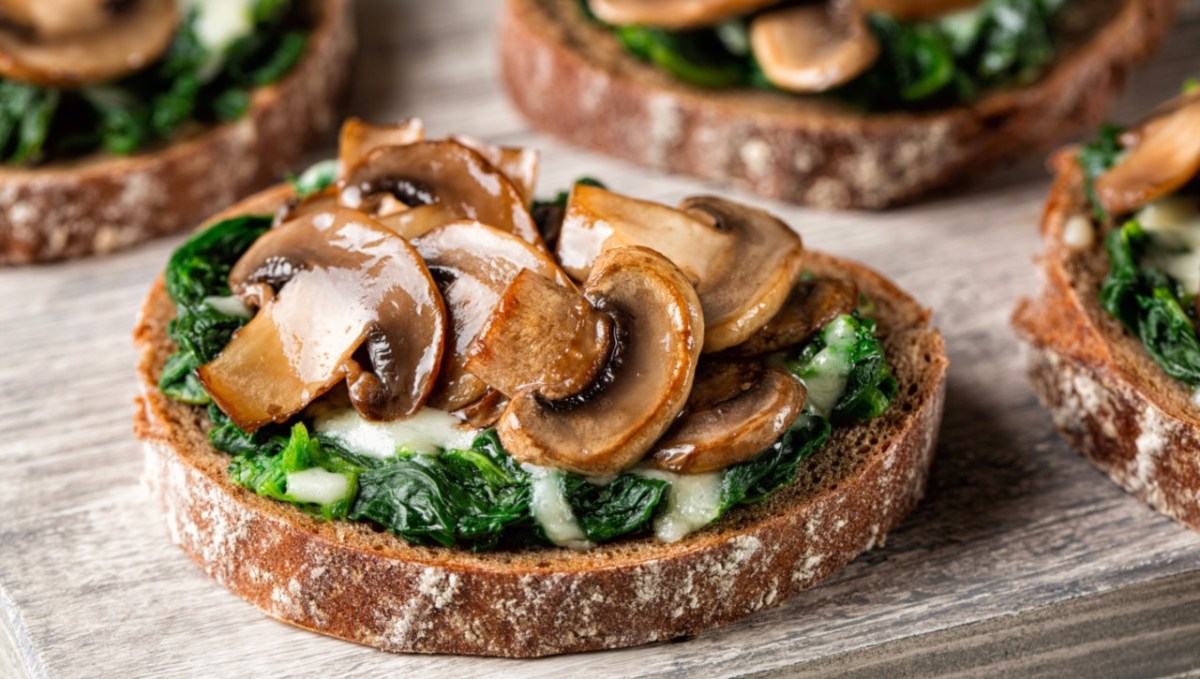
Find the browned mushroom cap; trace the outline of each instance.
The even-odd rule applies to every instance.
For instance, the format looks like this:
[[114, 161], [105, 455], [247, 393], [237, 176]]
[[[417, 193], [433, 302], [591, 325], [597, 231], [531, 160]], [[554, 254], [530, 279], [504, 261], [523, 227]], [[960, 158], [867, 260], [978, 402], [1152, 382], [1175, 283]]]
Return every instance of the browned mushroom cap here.
[[524, 270], [514, 278], [469, 347], [466, 368], [493, 388], [511, 397], [525, 391], [545, 401], [559, 401], [577, 396], [611, 376], [603, 373], [614, 363], [617, 340], [612, 318], [593, 307], [591, 302], [571, 286], [552, 281], [531, 270]]
[[338, 151], [339, 175], [344, 174], [359, 163], [367, 154], [377, 148], [385, 146], [410, 144], [424, 139], [424, 124], [419, 118], [411, 118], [392, 125], [377, 125], [366, 122], [356, 117], [350, 117], [343, 124], [340, 130]]
[[0, 76], [50, 87], [70, 87], [113, 80], [142, 68], [163, 54], [173, 37], [179, 22], [179, 13], [176, 0], [137, 0], [125, 3], [73, 0], [22, 2], [7, 0], [0, 8]]
[[640, 25], [679, 29], [712, 26], [734, 17], [750, 13], [779, 2], [779, 0], [589, 0], [589, 8], [598, 18], [607, 23], [618, 25]]
[[671, 262], [650, 249], [632, 247], [609, 250], [598, 258], [584, 288], [588, 300], [614, 319], [622, 344], [619, 363], [611, 372], [611, 379], [603, 389], [567, 410], [558, 409], [529, 390], [515, 394], [496, 428], [506, 449], [518, 460], [595, 476], [617, 473], [639, 461], [679, 414], [691, 389], [704, 331], [699, 301], [689, 281]]
[[714, 197], [699, 196], [686, 199], [679, 210], [623, 196], [596, 187], [577, 185], [572, 192], [557, 248], [558, 259], [569, 274], [578, 278], [601, 250], [633, 244], [654, 249], [673, 261], [695, 284], [705, 313], [705, 352], [713, 352], [741, 343], [777, 314], [800, 270], [802, 247], [800, 238], [778, 219], [763, 211]]
[[[523, 239], [544, 250], [544, 245], [520, 193], [502, 172], [473, 150], [453, 141], [422, 141], [406, 145], [382, 147], [371, 152], [338, 183], [340, 199], [343, 206], [359, 209], [368, 204], [373, 195], [390, 194], [410, 207], [437, 205], [437, 210], [423, 212], [421, 219], [426, 227], [439, 225], [430, 215], [452, 216], [448, 221], [459, 219], [477, 220]], [[398, 212], [395, 216], [403, 223], [408, 212]], [[401, 228], [410, 234], [417, 229]]]
[[527, 206], [533, 204], [540, 156], [537, 150], [529, 147], [508, 147], [492, 145], [468, 136], [454, 135], [449, 138], [475, 151], [504, 174], [521, 194]]
[[359, 212], [338, 208], [287, 223], [266, 233], [239, 259], [229, 278], [234, 292], [260, 307], [255, 317], [239, 331], [218, 357], [198, 370], [200, 379], [219, 407], [247, 432], [272, 421], [283, 422], [337, 383], [345, 379], [353, 406], [369, 420], [391, 420], [412, 414], [421, 407], [433, 387], [442, 356], [446, 325], [445, 308], [432, 278], [416, 251], [403, 239]]
[[980, 4], [983, 0], [853, 0], [864, 11], [885, 14], [906, 21], [913, 21], [933, 18], [954, 12], [968, 9]]
[[866, 24], [863, 14], [855, 6], [842, 3], [821, 3], [790, 7], [769, 12], [754, 18], [750, 27], [751, 48], [767, 79], [776, 86], [794, 92], [823, 92], [854, 79], [872, 65], [880, 55], [878, 41]]
[[1176, 108], [1167, 110], [1143, 127], [1128, 155], [1095, 181], [1095, 191], [1101, 206], [1112, 215], [1126, 214], [1152, 201], [1175, 192], [1200, 172], [1200, 97], [1184, 101]]
[[284, 201], [275, 212], [273, 226], [276, 227], [304, 216], [315, 214], [321, 212], [327, 212], [332, 208], [338, 208], [338, 198], [336, 188], [328, 187], [322, 190], [303, 197], [293, 196]]
[[825, 278], [799, 282], [795, 285], [781, 309], [770, 321], [745, 341], [729, 350], [730, 355], [743, 356], [754, 356], [772, 352], [803, 343], [813, 337], [838, 316], [852, 312], [858, 305], [858, 293], [854, 282]]
[[753, 363], [707, 363], [701, 362], [684, 414], [658, 442], [646, 460], [653, 466], [678, 473], [701, 473], [713, 471], [756, 457], [778, 440], [801, 413], [806, 399], [805, 390], [799, 381], [783, 371], [762, 368]]
[[466, 370], [467, 349], [487, 320], [507, 288], [522, 270], [532, 271], [572, 290], [574, 286], [564, 272], [546, 254], [519, 238], [477, 222], [459, 221], [439, 227], [411, 242], [439, 283], [449, 318], [447, 347], [436, 389], [430, 400], [432, 406], [450, 410], [461, 408], [483, 397], [487, 384]]

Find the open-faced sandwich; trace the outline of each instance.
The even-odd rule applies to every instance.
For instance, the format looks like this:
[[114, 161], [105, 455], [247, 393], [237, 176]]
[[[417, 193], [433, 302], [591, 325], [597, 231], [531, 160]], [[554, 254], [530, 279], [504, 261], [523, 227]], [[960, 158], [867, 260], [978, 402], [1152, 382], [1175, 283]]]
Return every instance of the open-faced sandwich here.
[[510, 97], [534, 125], [572, 142], [655, 167], [737, 184], [764, 196], [829, 208], [883, 208], [960, 181], [1006, 158], [1032, 153], [1099, 123], [1129, 69], [1159, 42], [1172, 18], [1178, 0], [576, 0], [507, 0], [500, 31], [503, 72]]
[[306, 628], [390, 650], [523, 656], [620, 647], [690, 635], [773, 605], [828, 576], [883, 538], [913, 508], [923, 491], [941, 416], [946, 362], [941, 337], [927, 326], [928, 313], [884, 278], [856, 264], [803, 249], [799, 237], [767, 212], [712, 196], [690, 196], [676, 208], [623, 196], [586, 179], [550, 202], [532, 201], [538, 158], [530, 150], [492, 147], [470, 139], [424, 140], [419, 122], [377, 128], [352, 120], [343, 129], [340, 158], [224, 211], [177, 250], [147, 299], [136, 332], [142, 393], [135, 429], [146, 442], [147, 477], [175, 541], [213, 577], [272, 616]]
[[310, 136], [335, 122], [335, 103], [354, 48], [352, 0], [1, 0], [0, 5], [0, 264], [42, 261], [109, 251], [190, 226], [283, 174], [300, 157]]
[[1200, 88], [1192, 85], [1189, 92], [1159, 108], [1144, 121], [1132, 127], [1105, 126], [1093, 143], [1060, 152], [1053, 161], [1058, 175], [1041, 224], [1045, 248], [1040, 261], [1045, 282], [1038, 298], [1023, 301], [1015, 313], [1015, 327], [1030, 348], [1030, 373], [1036, 391], [1065, 439], [1122, 487], [1160, 511], [1200, 531], [1200, 339], [1197, 335], [1200, 307]]

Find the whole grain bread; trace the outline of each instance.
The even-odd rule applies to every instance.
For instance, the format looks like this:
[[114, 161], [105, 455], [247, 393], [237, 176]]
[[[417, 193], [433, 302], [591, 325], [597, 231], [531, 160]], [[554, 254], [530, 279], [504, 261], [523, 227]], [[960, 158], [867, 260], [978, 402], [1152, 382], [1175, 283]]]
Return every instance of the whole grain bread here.
[[1043, 284], [1036, 298], [1021, 300], [1012, 318], [1019, 337], [1028, 345], [1028, 370], [1035, 391], [1052, 416], [1056, 428], [1069, 443], [1120, 486], [1156, 509], [1194, 529], [1200, 531], [1200, 408], [1191, 391], [1167, 375], [1153, 360], [1140, 343], [1100, 306], [1099, 291], [1109, 266], [1100, 235], [1092, 231], [1090, 243], [1074, 235], [1070, 245], [1063, 237], [1069, 223], [1091, 223], [1091, 210], [1085, 194], [1083, 175], [1070, 148], [1054, 158], [1057, 176], [1041, 223], [1045, 251], [1039, 256]]
[[[735, 508], [714, 525], [669, 545], [649, 537], [619, 541], [582, 552], [546, 547], [475, 554], [463, 549], [414, 546], [360, 522], [320, 522], [289, 505], [260, 497], [228, 480], [229, 457], [208, 445], [204, 410], [169, 400], [156, 388], [165, 360], [175, 349], [166, 332], [175, 311], [160, 278], [149, 293], [135, 330], [141, 394], [135, 420], [136, 434], [145, 441], [146, 479], [165, 516], [172, 539], [215, 580], [275, 618], [305, 628], [392, 651], [528, 657], [635, 645], [693, 635], [779, 603], [836, 572], [863, 551], [877, 545], [911, 511], [923, 493], [942, 413], [946, 360], [941, 335], [928, 327], [929, 313], [883, 277], [855, 263], [809, 251], [804, 267], [817, 274], [851, 279], [875, 301], [886, 353], [902, 388], [886, 414], [870, 423], [835, 429], [832, 440], [803, 467], [795, 483], [757, 506]], [[270, 212], [291, 193], [279, 186], [215, 217]]]
[[507, 0], [499, 28], [502, 71], [510, 98], [533, 125], [571, 142], [653, 167], [734, 184], [762, 196], [827, 208], [881, 208], [910, 201], [932, 190], [957, 183], [1004, 160], [1039, 151], [1100, 122], [1132, 66], [1149, 55], [1171, 24], [1179, 0], [1075, 0], [1064, 9], [1062, 54], [1051, 71], [1033, 85], [996, 90], [972, 104], [919, 113], [865, 113], [824, 98], [802, 98], [757, 89], [711, 90], [688, 86], [629, 55], [608, 29], [584, 18], [579, 0]]
[[126, 158], [99, 152], [73, 161], [30, 168], [0, 167], [0, 264], [23, 264], [109, 252], [194, 225], [220, 208], [277, 179], [301, 158], [308, 141], [337, 122], [336, 108], [355, 48], [353, 0], [325, 0], [313, 3], [316, 21], [305, 54], [293, 70], [275, 84], [254, 91], [248, 112], [236, 122], [212, 127], [197, 126], [186, 136]]

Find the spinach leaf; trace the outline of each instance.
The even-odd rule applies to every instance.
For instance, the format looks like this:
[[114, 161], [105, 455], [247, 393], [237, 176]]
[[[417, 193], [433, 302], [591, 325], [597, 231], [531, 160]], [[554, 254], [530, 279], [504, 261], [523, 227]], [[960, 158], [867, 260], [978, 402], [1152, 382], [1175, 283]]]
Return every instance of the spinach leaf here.
[[567, 497], [577, 521], [588, 539], [594, 542], [608, 541], [620, 536], [642, 531], [648, 527], [669, 486], [668, 481], [626, 473], [605, 484], [598, 485], [576, 475], [568, 475], [565, 483]]
[[828, 440], [831, 430], [830, 422], [825, 418], [810, 414], [801, 416], [777, 442], [757, 457], [729, 468], [723, 473], [721, 493], [721, 514], [737, 504], [751, 504], [763, 501], [772, 493], [793, 481], [800, 463], [807, 459]]
[[[327, 520], [346, 517], [357, 491], [357, 480], [363, 469], [338, 455], [335, 449], [326, 448], [320, 440], [310, 437], [303, 422], [292, 426], [289, 438], [278, 453], [265, 455], [262, 448], [235, 456], [228, 467], [231, 480], [263, 496], [295, 504], [308, 512]], [[288, 490], [287, 475], [314, 468], [339, 474], [347, 480], [347, 493], [324, 505], [299, 499]]]
[[298, 197], [302, 198], [321, 191], [333, 185], [337, 179], [337, 160], [330, 159], [318, 162], [309, 167], [298, 176], [288, 174], [287, 179]]
[[1096, 139], [1080, 148], [1076, 158], [1084, 174], [1086, 193], [1093, 207], [1096, 220], [1104, 223], [1110, 217], [1100, 204], [1094, 189], [1094, 181], [1105, 173], [1115, 164], [1122, 149], [1119, 138], [1124, 130], [1119, 126], [1108, 124], [1101, 128]]
[[820, 415], [829, 415], [836, 423], [874, 418], [884, 412], [898, 391], [898, 385], [886, 360], [882, 345], [875, 336], [876, 326], [874, 320], [855, 314], [842, 315], [831, 322], [793, 358], [784, 360], [784, 366], [806, 385], [809, 392], [809, 409]]
[[702, 87], [718, 89], [746, 84], [749, 74], [749, 67], [745, 60], [730, 53], [715, 32], [710, 29], [686, 31], [670, 31], [658, 28], [639, 26], [622, 26], [615, 29], [617, 37], [630, 52], [664, 70], [683, 82]]
[[60, 93], [53, 90], [41, 89], [31, 85], [7, 81], [0, 81], [0, 161], [18, 164], [40, 160], [49, 135], [52, 119], [59, 105]]

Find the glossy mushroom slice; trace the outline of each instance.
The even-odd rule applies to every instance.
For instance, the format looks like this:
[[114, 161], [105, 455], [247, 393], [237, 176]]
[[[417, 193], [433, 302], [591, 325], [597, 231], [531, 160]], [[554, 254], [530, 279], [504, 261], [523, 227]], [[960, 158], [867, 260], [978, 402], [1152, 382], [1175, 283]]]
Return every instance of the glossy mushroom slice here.
[[951, 13], [970, 9], [981, 4], [982, 0], [852, 0], [865, 12], [885, 14], [904, 21], [916, 21], [936, 18]]
[[339, 207], [336, 187], [331, 186], [303, 197], [293, 196], [284, 201], [277, 209], [274, 216], [273, 227], [277, 227], [283, 224], [302, 217], [328, 211]]
[[434, 227], [460, 219], [476, 220], [521, 238], [545, 251], [544, 245], [522, 196], [504, 174], [475, 151], [455, 141], [420, 141], [412, 144], [379, 148], [371, 152], [338, 183], [339, 199], [342, 205], [354, 209], [365, 209], [381, 196], [389, 196], [414, 209], [392, 213], [384, 223], [407, 237], [414, 237]]
[[602, 250], [634, 244], [656, 250], [676, 264], [695, 284], [703, 308], [706, 327], [704, 352], [715, 352], [741, 343], [774, 317], [783, 304], [800, 269], [802, 249], [800, 238], [778, 219], [763, 211], [716, 197], [702, 196], [687, 198], [678, 210], [616, 194], [594, 186], [577, 185], [572, 192], [557, 248], [558, 258], [567, 272], [578, 279]]
[[613, 25], [641, 25], [675, 29], [693, 28], [713, 26], [731, 18], [750, 13], [779, 2], [779, 0], [588, 0], [589, 9], [601, 20]]
[[143, 68], [163, 54], [172, 40], [180, 20], [177, 0], [135, 0], [117, 3], [99, 0], [5, 0], [0, 6], [0, 77], [51, 87], [71, 87], [113, 80]]
[[524, 240], [477, 222], [459, 221], [439, 227], [412, 241], [413, 247], [418, 251], [440, 286], [449, 319], [447, 346], [437, 386], [431, 398], [431, 406], [449, 410], [459, 409], [479, 400], [487, 389], [488, 384], [466, 371], [468, 348], [513, 280], [524, 270], [531, 271], [575, 292], [573, 283], [553, 260]]
[[538, 150], [528, 147], [508, 147], [492, 145], [472, 137], [456, 135], [449, 138], [475, 151], [503, 173], [521, 194], [527, 206], [531, 205], [534, 199], [540, 156]]
[[339, 136], [338, 155], [339, 176], [344, 174], [361, 162], [369, 152], [384, 146], [411, 144], [424, 139], [424, 122], [417, 118], [411, 118], [392, 125], [377, 125], [366, 122], [356, 117], [350, 117], [342, 125]]
[[879, 56], [879, 44], [858, 8], [844, 1], [793, 6], [768, 12], [753, 19], [750, 26], [750, 42], [752, 51], [766, 78], [773, 84], [783, 89], [800, 93], [823, 92], [848, 82], [867, 70]]
[[1194, 178], [1200, 170], [1200, 97], [1184, 99], [1176, 108], [1166, 110], [1143, 126], [1141, 132], [1131, 137], [1137, 143], [1122, 160], [1095, 181], [1095, 193], [1102, 207], [1112, 215], [1126, 214], [1152, 201], [1173, 193]]
[[737, 356], [756, 356], [780, 350], [806, 342], [817, 334], [838, 316], [851, 313], [858, 306], [858, 292], [853, 282], [826, 278], [797, 282], [783, 306], [773, 318], [745, 341], [729, 349], [729, 354]]
[[250, 432], [269, 422], [283, 422], [344, 379], [353, 406], [369, 420], [391, 420], [411, 415], [422, 406], [434, 385], [442, 356], [446, 329], [446, 312], [436, 286], [417, 252], [406, 241], [359, 212], [339, 208], [292, 221], [266, 233], [239, 260], [230, 274], [231, 289], [258, 310], [254, 318], [241, 329], [218, 357], [198, 370], [201, 381], [218, 406], [241, 428]]
[[502, 442], [513, 457], [520, 461], [565, 469], [585, 475], [607, 475], [617, 473], [638, 462], [674, 421], [684, 405], [690, 391], [705, 331], [697, 297], [688, 279], [671, 262], [650, 249], [631, 247], [606, 251], [597, 260], [583, 291], [593, 306], [611, 318], [620, 339], [619, 362], [606, 373], [607, 384], [562, 408], [529, 390], [517, 392], [496, 427]]
[[782, 371], [764, 368], [752, 363], [714, 363], [701, 362], [684, 414], [656, 445], [646, 461], [655, 467], [679, 473], [702, 473], [718, 470], [756, 457], [776, 442], [800, 415], [806, 400], [805, 389], [797, 379]]

